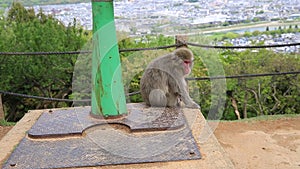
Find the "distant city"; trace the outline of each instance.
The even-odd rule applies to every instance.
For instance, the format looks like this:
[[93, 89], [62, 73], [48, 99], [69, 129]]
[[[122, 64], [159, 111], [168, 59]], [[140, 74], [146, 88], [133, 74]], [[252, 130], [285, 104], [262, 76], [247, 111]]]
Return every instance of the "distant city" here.
[[[121, 1], [114, 1], [115, 19], [117, 30], [120, 31], [127, 32], [131, 35], [156, 34], [170, 34], [185, 33], [198, 28], [204, 25], [217, 25], [229, 23], [239, 23], [256, 20], [263, 21], [282, 20], [292, 20], [300, 18], [300, 5], [299, 0], [154, 0], [123, 0]], [[91, 3], [79, 3], [77, 4], [52, 5], [36, 6], [33, 7], [37, 11], [41, 9], [47, 14], [51, 14], [67, 25], [76, 18], [77, 22], [82, 25], [85, 29], [92, 30], [92, 10]]]

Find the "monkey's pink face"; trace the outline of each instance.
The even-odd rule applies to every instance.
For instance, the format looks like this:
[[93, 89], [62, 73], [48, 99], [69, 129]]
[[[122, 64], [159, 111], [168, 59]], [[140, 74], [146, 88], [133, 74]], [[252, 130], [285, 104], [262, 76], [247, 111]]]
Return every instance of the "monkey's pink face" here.
[[186, 74], [190, 74], [192, 65], [192, 60], [184, 60], [184, 64], [183, 62], [184, 68], [184, 73]]

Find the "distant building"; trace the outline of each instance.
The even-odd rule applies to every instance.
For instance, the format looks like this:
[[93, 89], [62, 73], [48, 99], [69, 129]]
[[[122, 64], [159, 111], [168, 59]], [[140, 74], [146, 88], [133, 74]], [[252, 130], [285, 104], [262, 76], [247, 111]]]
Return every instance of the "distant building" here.
[[291, 15], [290, 15], [288, 19], [291, 19], [292, 20], [300, 18], [300, 14], [293, 14]]

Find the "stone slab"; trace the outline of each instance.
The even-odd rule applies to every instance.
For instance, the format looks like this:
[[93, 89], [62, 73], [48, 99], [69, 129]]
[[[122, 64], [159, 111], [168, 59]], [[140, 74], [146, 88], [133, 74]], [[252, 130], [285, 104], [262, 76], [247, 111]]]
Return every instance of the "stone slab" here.
[[[145, 134], [137, 136], [127, 135], [120, 133], [112, 128], [108, 130], [106, 125], [105, 128], [99, 128], [89, 133], [84, 137], [50, 140], [33, 140], [28, 138], [24, 138], [12, 154], [2, 169], [18, 169], [59, 168], [82, 167], [89, 167], [121, 164], [144, 163], [183, 160], [188, 160], [199, 159], [200, 153], [193, 141], [193, 138], [189, 130], [184, 130], [173, 132], [169, 132], [157, 134]], [[167, 141], [172, 138], [172, 141]]]
[[121, 118], [111, 119], [106, 119], [94, 118], [90, 115], [91, 107], [78, 107], [65, 109], [53, 110], [45, 111], [38, 120], [28, 132], [29, 137], [35, 138], [40, 137], [53, 137], [73, 135], [81, 135], [85, 130], [94, 126], [108, 124], [118, 124], [128, 126], [132, 132], [141, 131], [159, 131], [177, 129], [184, 127], [185, 123], [185, 118], [182, 112], [182, 109], [174, 108], [147, 108], [144, 106], [140, 106], [136, 107], [132, 106], [128, 106], [128, 115]]
[[45, 111], [29, 131], [28, 136], [24, 138], [16, 148], [4, 166], [4, 169], [24, 169], [86, 167], [110, 165], [171, 161], [184, 160], [193, 160], [202, 158], [199, 151], [181, 108], [168, 108], [130, 107], [128, 115], [121, 118], [111, 119], [100, 119], [92, 118], [90, 114], [92, 107], [79, 107], [64, 109]]
[[[191, 160], [175, 161], [163, 162], [147, 163], [135, 164], [117, 165], [113, 165], [94, 167], [83, 167], [81, 168], [102, 169], [141, 169], [176, 169], [187, 168], [196, 169], [200, 168], [211, 169], [226, 169], [235, 168], [227, 155], [213, 134], [211, 130], [208, 126], [208, 122], [204, 118], [199, 110], [191, 109], [184, 109], [183, 111], [187, 119], [189, 126], [192, 130], [193, 137], [196, 139], [197, 147], [201, 150], [202, 158], [198, 160]], [[45, 110], [34, 110], [36, 111], [31, 111], [24, 116], [17, 124], [0, 142], [0, 159], [2, 163], [8, 159], [8, 155], [10, 155], [14, 148], [26, 134], [26, 133], [34, 123], [37, 119]], [[127, 106], [131, 106], [138, 107], [142, 105], [138, 104], [130, 104]], [[204, 135], [203, 133], [209, 133]]]

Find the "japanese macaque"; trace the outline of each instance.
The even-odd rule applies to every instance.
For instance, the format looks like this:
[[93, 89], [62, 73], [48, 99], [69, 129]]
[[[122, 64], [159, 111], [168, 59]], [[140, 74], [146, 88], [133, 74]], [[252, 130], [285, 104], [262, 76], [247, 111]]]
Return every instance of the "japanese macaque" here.
[[148, 106], [157, 107], [179, 107], [181, 100], [185, 105], [185, 107], [198, 109], [200, 106], [191, 99], [188, 92], [188, 89], [185, 77], [190, 74], [191, 70], [193, 66], [193, 53], [187, 48], [178, 48], [172, 53], [159, 57], [155, 59], [149, 64], [144, 73], [141, 79], [140, 84], [140, 88], [142, 97]]

